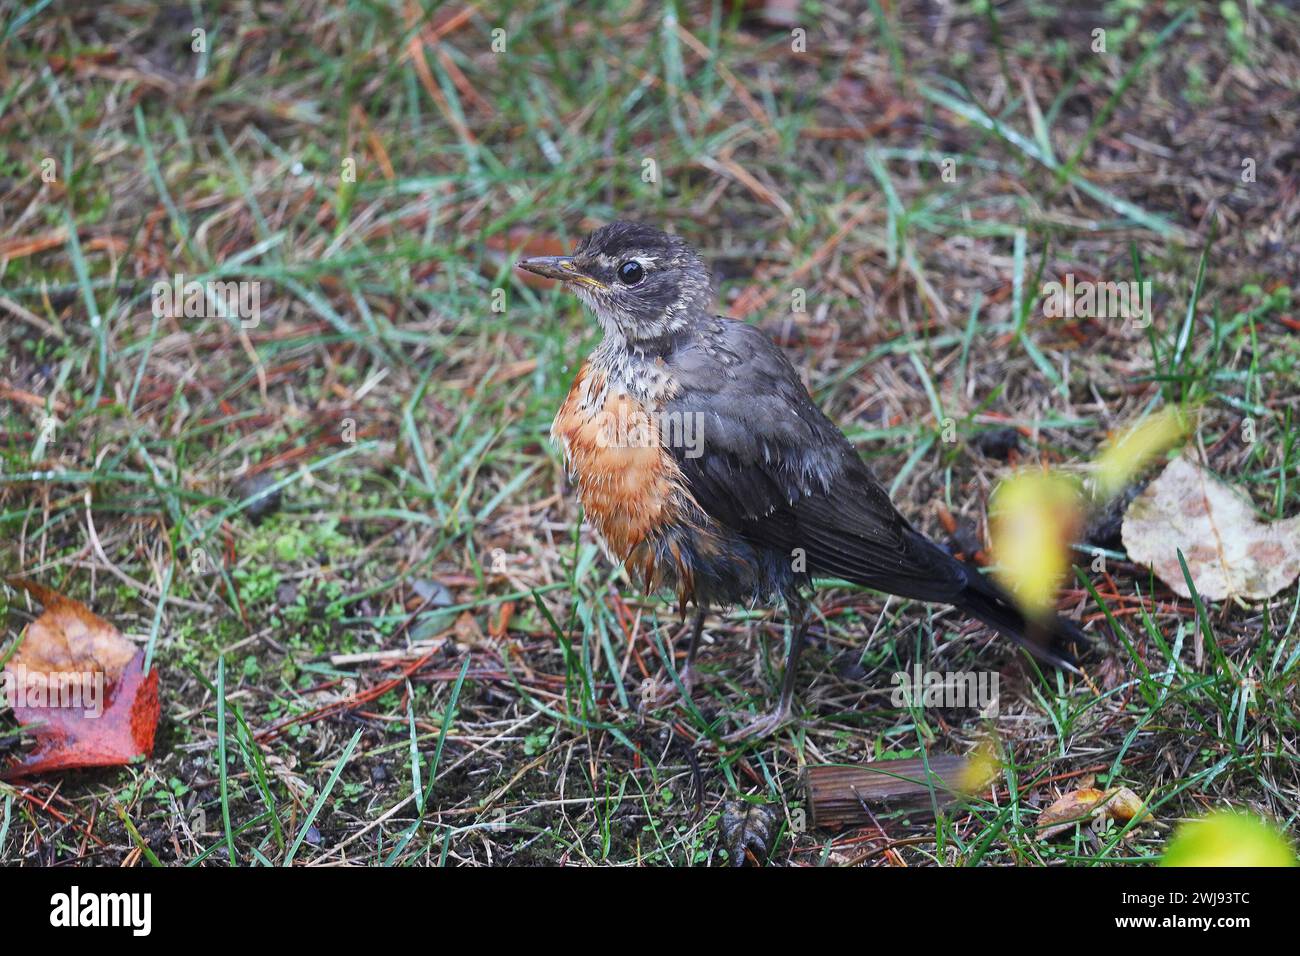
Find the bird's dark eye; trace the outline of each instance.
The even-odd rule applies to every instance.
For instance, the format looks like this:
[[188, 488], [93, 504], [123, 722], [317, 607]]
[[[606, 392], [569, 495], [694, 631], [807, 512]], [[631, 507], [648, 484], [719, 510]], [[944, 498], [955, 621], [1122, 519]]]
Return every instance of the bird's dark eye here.
[[620, 264], [617, 270], [617, 274], [619, 279], [623, 284], [631, 286], [640, 283], [644, 277], [645, 271], [641, 264], [633, 260], [629, 260]]

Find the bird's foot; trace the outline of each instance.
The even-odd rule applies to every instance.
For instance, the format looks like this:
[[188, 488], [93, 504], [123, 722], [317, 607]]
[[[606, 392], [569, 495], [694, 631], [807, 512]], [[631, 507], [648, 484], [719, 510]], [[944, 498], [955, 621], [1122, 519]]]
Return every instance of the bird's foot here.
[[654, 681], [654, 689], [643, 698], [644, 704], [644, 709], [651, 710], [663, 708], [679, 700], [688, 701], [692, 698], [694, 679], [693, 668], [688, 664], [678, 672], [678, 679], [680, 686], [668, 675], [665, 682]]
[[790, 715], [790, 707], [789, 702], [784, 702], [768, 713], [744, 725], [737, 730], [721, 738], [724, 742], [734, 743], [765, 738], [773, 733], [786, 723]]

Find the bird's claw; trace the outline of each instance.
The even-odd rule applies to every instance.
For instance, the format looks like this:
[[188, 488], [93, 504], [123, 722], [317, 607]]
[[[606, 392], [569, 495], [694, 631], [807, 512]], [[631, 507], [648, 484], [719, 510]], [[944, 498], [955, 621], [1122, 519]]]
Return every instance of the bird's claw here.
[[764, 738], [770, 735], [780, 728], [789, 719], [789, 706], [782, 706], [744, 725], [737, 730], [720, 738], [727, 743], [736, 743], [748, 740], [755, 740]]
[[670, 676], [665, 684], [658, 684], [655, 692], [645, 697], [645, 709], [652, 710], [663, 708], [679, 700], [686, 701], [692, 699], [694, 676], [692, 668], [688, 664], [678, 672], [678, 681], [673, 681]]

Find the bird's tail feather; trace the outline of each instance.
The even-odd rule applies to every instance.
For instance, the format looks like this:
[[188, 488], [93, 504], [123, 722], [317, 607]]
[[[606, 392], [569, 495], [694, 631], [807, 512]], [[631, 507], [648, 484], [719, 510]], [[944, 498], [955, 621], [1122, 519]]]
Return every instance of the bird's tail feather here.
[[1055, 615], [1040, 620], [1026, 616], [1007, 593], [972, 567], [968, 567], [968, 584], [954, 603], [956, 607], [1024, 647], [1036, 657], [1056, 666], [1078, 672], [1076, 652], [1088, 647], [1088, 640], [1078, 626], [1071, 621]]
[[1008, 592], [974, 566], [958, 560], [934, 542], [910, 528], [900, 551], [901, 557], [895, 573], [885, 578], [877, 574], [845, 575], [849, 579], [880, 590], [917, 600], [946, 603], [991, 627], [1023, 647], [1039, 659], [1078, 673], [1076, 649], [1081, 652], [1091, 647], [1089, 638], [1072, 622], [1055, 615], [1040, 617], [1026, 615]]

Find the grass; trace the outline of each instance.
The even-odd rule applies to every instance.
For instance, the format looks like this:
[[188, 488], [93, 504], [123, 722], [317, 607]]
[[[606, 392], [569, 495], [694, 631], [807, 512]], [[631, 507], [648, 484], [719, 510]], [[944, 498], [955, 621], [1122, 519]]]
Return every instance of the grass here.
[[[716, 748], [717, 737], [773, 701], [787, 629], [780, 613], [740, 608], [710, 618], [694, 704], [652, 704], [681, 663], [680, 622], [669, 602], [644, 596], [598, 552], [546, 434], [597, 328], [571, 296], [520, 282], [512, 266], [520, 250], [558, 251], [612, 217], [673, 224], [714, 264], [722, 308], [776, 337], [908, 516], [931, 535], [981, 543], [987, 495], [1012, 463], [980, 452], [979, 437], [1016, 428], [1019, 463], [1069, 464], [1089, 459], [1111, 431], [1167, 401], [1200, 408], [1195, 442], [1210, 465], [1275, 518], [1300, 509], [1294, 420], [1300, 361], [1290, 289], [1298, 270], [1285, 230], [1296, 217], [1294, 13], [1279, 5], [1106, 2], [1098, 13], [1042, 1], [952, 4], [940, 23], [902, 4], [820, 5], [797, 53], [789, 29], [714, 3], [501, 6], [312, 2], [268, 16], [246, 3], [91, 9], [55, 2], [7, 16], [0, 172], [0, 564], [80, 598], [142, 644], [162, 673], [163, 717], [153, 758], [127, 768], [0, 785], [0, 861], [260, 865], [705, 864], [725, 861], [719, 823], [728, 804], [772, 804], [782, 821], [767, 858], [775, 864], [1141, 864], [1158, 858], [1173, 822], [1223, 803], [1256, 809], [1296, 830], [1297, 587], [1259, 606], [1180, 601], [1109, 539], [1088, 540], [1061, 606], [1115, 641], [1078, 679], [1038, 668], [951, 612], [836, 584], [823, 590], [792, 725], [767, 741]], [[876, 825], [836, 834], [809, 829], [798, 778], [805, 765], [964, 751], [993, 738], [1003, 771], [991, 794], [937, 818], [882, 813]], [[1149, 798], [1157, 822], [1040, 842], [1033, 820], [1055, 795], [1093, 777]], [[1043, 316], [1040, 284], [1065, 273], [1109, 281], [1150, 278], [1157, 294], [1152, 326]], [[892, 706], [890, 675], [914, 666], [1001, 674], [1001, 715]], [[261, 282], [261, 321], [154, 315], [153, 283], [175, 276]], [[3, 653], [32, 615], [9, 591]], [[24, 735], [0, 712], [0, 752], [17, 753]], [[1096, 26], [1106, 28], [1106, 54], [1089, 52]]]

